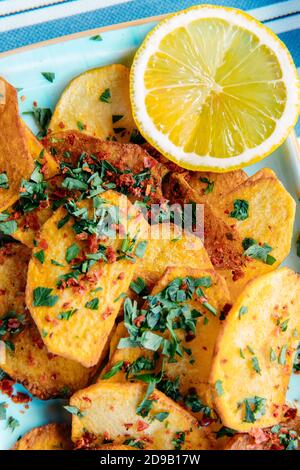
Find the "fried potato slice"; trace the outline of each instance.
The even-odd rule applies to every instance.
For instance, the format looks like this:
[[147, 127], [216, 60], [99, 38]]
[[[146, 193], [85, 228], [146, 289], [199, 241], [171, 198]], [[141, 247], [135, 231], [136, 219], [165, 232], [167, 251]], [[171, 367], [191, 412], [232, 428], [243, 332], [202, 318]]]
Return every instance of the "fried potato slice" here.
[[[146, 416], [139, 415], [137, 409], [145, 397], [147, 385], [140, 383], [109, 383], [102, 381], [76, 393], [70, 400], [70, 404], [79, 411], [72, 416], [72, 439], [76, 446], [85, 438], [85, 434], [89, 436], [96, 446], [106, 439], [111, 439], [115, 445], [124, 443], [125, 439], [132, 438], [147, 442], [154, 449], [164, 450], [179, 449], [185, 450], [190, 449], [207, 449], [209, 444], [204, 430], [198, 428], [196, 420], [186, 411], [158, 390], [154, 389], [147, 399], [152, 402], [150, 410]], [[165, 418], [161, 421], [155, 418], [160, 413], [166, 413]]]
[[47, 188], [44, 194], [47, 190], [49, 201], [44, 201], [45, 203], [30, 211], [24, 212], [22, 205], [22, 197], [8, 210], [11, 218], [16, 222], [16, 230], [10, 234], [14, 238], [30, 248], [33, 248], [35, 242], [39, 236], [39, 232], [42, 226], [53, 214], [52, 205], [59, 196], [62, 198], [65, 194], [58, 192], [62, 181], [61, 176], [57, 175], [47, 181]]
[[[205, 295], [207, 302], [215, 308], [216, 314], [214, 315], [203, 306], [203, 302], [196, 296], [184, 303], [192, 310], [200, 312], [202, 316], [197, 319], [196, 329], [194, 333], [188, 333], [182, 329], [176, 332], [181, 341], [180, 346], [184, 352], [181, 358], [177, 354], [174, 360], [164, 362], [164, 379], [169, 380], [173, 383], [178, 382], [178, 399], [184, 403], [186, 396], [192, 394], [206, 404], [210, 406], [209, 397], [209, 387], [208, 383], [215, 345], [222, 323], [223, 316], [230, 307], [230, 296], [225, 281], [213, 270], [183, 268], [174, 267], [167, 269], [164, 275], [151, 292], [151, 296], [155, 296], [166, 288], [176, 279], [184, 279], [188, 276], [196, 279], [203, 278], [211, 278], [211, 287], [205, 289]], [[105, 379], [115, 383], [132, 379], [132, 374], [128, 373], [132, 364], [140, 358], [154, 359], [154, 352], [141, 347], [119, 349], [118, 345], [121, 337], [128, 337], [128, 332], [123, 322], [119, 324], [112, 343], [117, 347], [113, 353], [111, 344], [111, 356], [108, 364], [101, 374], [100, 379]], [[118, 369], [116, 373], [106, 379], [106, 374], [122, 362], [124, 366]], [[155, 372], [159, 374], [162, 367], [162, 354], [160, 361], [155, 363]], [[198, 409], [194, 414], [198, 418], [203, 417], [203, 412]], [[143, 308], [147, 309], [147, 301]], [[166, 331], [165, 336], [170, 336]]]
[[129, 93], [129, 69], [121, 64], [114, 64], [99, 68], [91, 69], [78, 76], [71, 81], [63, 92], [55, 108], [49, 127], [54, 132], [63, 129], [70, 129], [72, 130], [80, 128], [83, 132], [102, 139], [113, 138], [125, 142], [129, 141], [132, 133], [136, 128], [132, 115]]
[[299, 341], [300, 321], [299, 310], [300, 288], [300, 276], [288, 268], [282, 268], [257, 278], [249, 283], [239, 297], [226, 318], [223, 329], [217, 341], [210, 379], [214, 405], [224, 425], [242, 432], [246, 432], [254, 428], [268, 427], [281, 422], [283, 417], [285, 405], [285, 397], [292, 369], [294, 353]]
[[184, 191], [185, 197], [186, 200], [193, 201], [200, 203], [207, 203], [213, 206], [220, 203], [221, 198], [226, 194], [234, 189], [248, 179], [247, 174], [242, 170], [236, 170], [221, 174], [220, 173], [192, 171], [181, 173], [181, 177], [178, 181], [182, 187], [180, 191]]
[[12, 450], [73, 450], [73, 445], [70, 436], [71, 431], [70, 426], [63, 423], [52, 423], [44, 426], [38, 427], [33, 429], [20, 438], [15, 445]]
[[44, 175], [47, 180], [53, 177], [59, 173], [59, 165], [53, 157], [43, 146], [41, 142], [36, 138], [32, 132], [24, 122], [22, 122], [25, 134], [27, 145], [31, 156], [34, 162], [36, 160], [44, 166], [43, 171]]
[[244, 263], [244, 259], [242, 259], [242, 240], [236, 230], [218, 216], [216, 212], [215, 207], [206, 202], [204, 197], [196, 192], [191, 195], [192, 189], [185, 179], [184, 174], [175, 173], [171, 175], [169, 182], [169, 192], [164, 194], [172, 203], [187, 204], [192, 202], [204, 205], [204, 244], [212, 263], [216, 269], [223, 269], [240, 270]]
[[23, 245], [15, 243], [8, 243], [0, 248], [0, 314], [0, 318], [8, 313], [13, 311], [19, 314], [23, 312], [25, 304], [25, 293], [24, 295], [27, 279], [27, 271], [31, 253], [29, 249]]
[[109, 450], [116, 451], [120, 450], [125, 451], [132, 451], [139, 450], [138, 448], [126, 445], [120, 445], [122, 444], [117, 445], [109, 444], [103, 444], [105, 445], [100, 445], [95, 447], [94, 449], [89, 449], [92, 450], [104, 450], [108, 451]]
[[0, 127], [1, 131], [0, 136], [0, 172], [1, 176], [0, 199], [0, 212], [4, 211], [12, 205], [18, 198], [22, 179], [29, 177], [33, 170], [33, 162], [26, 143], [26, 138], [23, 126], [19, 116], [18, 107], [17, 93], [14, 87], [0, 77]]
[[[113, 191], [106, 191], [97, 201], [89, 199], [81, 202], [79, 206], [72, 206], [73, 214], [79, 212], [74, 225], [74, 215], [61, 227], [57, 228], [68, 214], [64, 207], [59, 208], [41, 229], [39, 246], [35, 248], [29, 265], [26, 298], [27, 305], [49, 351], [60, 356], [80, 362], [84, 367], [90, 367], [98, 363], [107, 339], [112, 329], [122, 301], [122, 294], [127, 291], [138, 259], [134, 250], [139, 248], [143, 235], [148, 228], [148, 224], [136, 207], [132, 206], [126, 197]], [[110, 238], [110, 232], [113, 226], [119, 228], [121, 236]], [[40, 263], [38, 252], [43, 251], [44, 262]], [[105, 226], [105, 220], [114, 222]], [[89, 259], [95, 262], [91, 267]], [[93, 210], [93, 204], [99, 206]], [[90, 235], [90, 229], [94, 235]]]
[[116, 184], [116, 190], [121, 192], [133, 200], [144, 200], [146, 196], [149, 203], [156, 203], [161, 202], [162, 196], [162, 178], [164, 171], [164, 166], [158, 162], [153, 158], [139, 145], [105, 141], [76, 131], [61, 131], [46, 137], [43, 141], [46, 148], [55, 152], [56, 159], [60, 162], [72, 163], [75, 168], [79, 159], [84, 152], [88, 157], [96, 159], [100, 162], [106, 162], [111, 165], [106, 169], [107, 180]]
[[[263, 261], [247, 257], [246, 265], [241, 270], [240, 275], [236, 276], [231, 270], [222, 271], [234, 299], [235, 299], [249, 281], [253, 278], [273, 270], [283, 261], [290, 251], [295, 213], [295, 202], [289, 193], [287, 192], [282, 184], [271, 170], [263, 169], [234, 190], [224, 196], [221, 200], [217, 208], [218, 214], [225, 222], [231, 224], [237, 231], [242, 239], [250, 238], [255, 240], [261, 246], [267, 243], [272, 249], [271, 254], [275, 259], [274, 264], [269, 264]], [[234, 214], [234, 204], [240, 201], [245, 201], [249, 204], [248, 213], [248, 217], [241, 221], [231, 216]]]
[[233, 436], [227, 443], [224, 450], [295, 450], [299, 450], [299, 443], [298, 443], [300, 427], [300, 418], [296, 417], [295, 419], [280, 424], [272, 428], [258, 429], [250, 433], [239, 433]]
[[163, 275], [167, 267], [175, 266], [184, 268], [185, 267], [204, 269], [212, 269], [212, 265], [200, 238], [186, 231], [182, 231], [178, 226], [171, 224], [158, 224], [151, 227], [151, 235], [145, 255], [141, 261], [137, 266], [134, 276], [134, 280], [139, 278], [143, 279], [148, 289], [152, 289], [154, 285]]
[[30, 321], [22, 332], [16, 335], [10, 336], [10, 341], [14, 346], [14, 351], [6, 352], [5, 362], [0, 362], [0, 366], [11, 378], [24, 385], [30, 393], [39, 398], [45, 400], [56, 397], [68, 397], [78, 390], [87, 386], [90, 382], [98, 367], [86, 368], [77, 362], [48, 353], [41, 337], [34, 323]]

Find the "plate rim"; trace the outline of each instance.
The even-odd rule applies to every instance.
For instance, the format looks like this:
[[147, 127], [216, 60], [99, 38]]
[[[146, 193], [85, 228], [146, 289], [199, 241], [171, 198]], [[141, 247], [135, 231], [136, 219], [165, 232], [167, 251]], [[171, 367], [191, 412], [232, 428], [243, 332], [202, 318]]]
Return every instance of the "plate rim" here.
[[161, 21], [163, 19], [168, 15], [166, 13], [161, 15], [153, 16], [125, 22], [123, 22], [86, 30], [79, 32], [65, 35], [43, 41], [41, 41], [0, 53], [0, 59], [16, 54], [33, 50], [37, 49], [51, 45], [58, 44], [62, 42], [70, 41], [102, 33], [109, 31], [113, 31], [127, 28], [131, 27], [144, 25], [153, 22]]

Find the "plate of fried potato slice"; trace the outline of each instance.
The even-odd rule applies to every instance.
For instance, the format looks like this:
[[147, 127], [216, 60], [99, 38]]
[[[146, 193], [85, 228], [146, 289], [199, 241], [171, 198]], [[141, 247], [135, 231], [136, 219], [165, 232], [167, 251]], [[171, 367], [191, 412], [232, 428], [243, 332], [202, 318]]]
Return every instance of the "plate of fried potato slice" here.
[[226, 450], [297, 450], [300, 437], [299, 391], [300, 351], [300, 224], [299, 183], [292, 165], [300, 165], [300, 154], [294, 134], [266, 159], [253, 165], [220, 172], [187, 170], [166, 158], [140, 134], [132, 114], [130, 98], [130, 66], [132, 54], [155, 24], [147, 21], [139, 25], [105, 32], [91, 38], [86, 32], [79, 38], [1, 57], [0, 99], [0, 449], [25, 450]]

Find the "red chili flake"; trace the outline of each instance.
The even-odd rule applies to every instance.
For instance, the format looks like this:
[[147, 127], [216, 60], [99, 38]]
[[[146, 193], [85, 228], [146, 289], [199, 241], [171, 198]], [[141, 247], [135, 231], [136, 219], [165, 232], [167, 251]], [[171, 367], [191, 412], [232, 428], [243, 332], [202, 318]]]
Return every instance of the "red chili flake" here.
[[32, 400], [29, 395], [25, 394], [26, 393], [17, 392], [17, 394], [12, 396], [11, 398], [14, 403], [19, 404], [24, 403], [28, 403]]
[[295, 408], [288, 408], [288, 410], [284, 413], [284, 417], [290, 419], [295, 419], [297, 415], [297, 409]]
[[145, 156], [144, 159], [144, 167], [146, 168], [150, 168], [150, 169], [157, 165], [157, 163], [153, 158], [149, 156]]
[[65, 124], [62, 122], [60, 122], [59, 125], [60, 128], [63, 129], [65, 128]]
[[124, 426], [126, 430], [130, 429], [133, 425], [133, 423], [124, 423]]
[[34, 101], [33, 104], [34, 107], [37, 107], [38, 105], [37, 101]]
[[23, 102], [26, 100], [26, 96], [22, 95], [20, 99], [21, 99], [22, 103]]
[[137, 431], [140, 432], [148, 428], [149, 426], [150, 425], [145, 422], [141, 420], [138, 420], [137, 423]]
[[98, 249], [97, 235], [95, 234], [88, 236], [87, 243], [87, 248], [88, 246], [89, 253], [97, 253]]
[[104, 312], [102, 316], [104, 320], [105, 319], [108, 318], [113, 312], [112, 308], [108, 306]]
[[2, 379], [4, 380], [0, 381], [0, 391], [4, 394], [9, 396], [10, 398], [13, 394], [13, 386], [15, 382], [13, 380], [7, 379]]
[[39, 241], [39, 247], [43, 249], [47, 249], [48, 247], [48, 242], [47, 244], [46, 240], [43, 239]]
[[6, 291], [5, 289], [0, 289], [0, 295], [5, 295]]
[[139, 315], [139, 316], [135, 318], [134, 323], [138, 328], [140, 328], [145, 319], [145, 315]]
[[123, 280], [125, 277], [125, 273], [123, 272], [121, 272], [118, 277], [119, 280]]
[[106, 250], [106, 253], [107, 259], [109, 263], [113, 263], [116, 262], [116, 254], [114, 250], [111, 246], [108, 246]]

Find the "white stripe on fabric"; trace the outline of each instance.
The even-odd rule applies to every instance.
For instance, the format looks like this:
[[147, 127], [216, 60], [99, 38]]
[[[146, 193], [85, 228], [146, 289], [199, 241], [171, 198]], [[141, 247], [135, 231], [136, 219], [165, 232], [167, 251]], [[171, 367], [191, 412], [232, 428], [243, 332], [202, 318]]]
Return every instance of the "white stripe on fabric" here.
[[65, 0], [12, 0], [14, 1], [9, 0], [5, 0], [0, 3], [0, 15], [6, 15], [24, 11], [36, 8], [45, 6], [59, 3]]
[[60, 5], [53, 5], [45, 9], [35, 10], [2, 18], [0, 18], [0, 32], [4, 32], [10, 30], [42, 23], [45, 22], [70, 16], [95, 10], [122, 3], [130, 3], [134, 0], [77, 0], [76, 2], [72, 2]]
[[278, 34], [294, 30], [299, 29], [300, 25], [300, 12], [299, 14], [286, 18], [278, 19], [273, 21], [267, 22], [267, 26], [273, 30], [276, 34]]
[[288, 15], [300, 12], [300, 0], [290, 0], [288, 1], [283, 1], [279, 3], [274, 4], [249, 10], [250, 15], [251, 14], [261, 21], [265, 21], [270, 20]]

